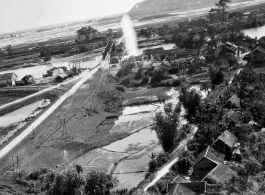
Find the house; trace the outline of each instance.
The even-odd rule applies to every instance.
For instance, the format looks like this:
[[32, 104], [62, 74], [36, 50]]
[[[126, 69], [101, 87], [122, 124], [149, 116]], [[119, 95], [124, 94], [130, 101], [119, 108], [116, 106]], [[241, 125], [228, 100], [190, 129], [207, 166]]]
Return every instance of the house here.
[[254, 62], [264, 62], [265, 60], [265, 49], [259, 46], [257, 46], [257, 47], [253, 49], [250, 53], [250, 55]]
[[223, 164], [219, 164], [203, 178], [203, 181], [207, 182], [209, 184], [225, 184], [229, 182], [233, 177], [237, 175], [237, 173], [231, 169], [230, 169], [228, 165]]
[[227, 58], [231, 56], [237, 56], [238, 52], [237, 48], [232, 47], [234, 46], [229, 46], [229, 44], [224, 44], [226, 45], [223, 45], [220, 49], [218, 53], [218, 57], [223, 58]]
[[76, 73], [72, 70], [69, 70], [64, 73], [69, 77], [73, 77], [75, 74]]
[[20, 81], [15, 81], [15, 85], [18, 86], [24, 86], [28, 84], [24, 81], [22, 80]]
[[223, 116], [224, 121], [225, 120], [228, 120], [228, 123], [229, 121], [231, 125], [238, 124], [240, 124], [241, 123], [239, 114], [235, 111], [231, 109], [228, 113]]
[[188, 35], [191, 36], [199, 35], [199, 37], [204, 36], [206, 35], [207, 31], [205, 28], [201, 27], [197, 27], [192, 29], [189, 31], [188, 30]]
[[232, 51], [236, 57], [237, 56], [239, 55], [239, 46], [236, 45], [232, 43], [227, 41], [225, 44], [225, 48]]
[[164, 59], [167, 59], [169, 61], [174, 61], [176, 57], [176, 49], [170, 49], [168, 50], [164, 50], [164, 54], [163, 52], [164, 56]]
[[214, 168], [219, 164], [223, 162], [224, 160], [225, 155], [218, 152], [211, 147], [209, 145], [206, 149], [199, 154], [195, 161], [193, 169], [193, 176], [198, 179], [202, 179]]
[[185, 58], [187, 58], [199, 56], [200, 52], [200, 50], [198, 49], [179, 49], [181, 50], [177, 50], [176, 53], [176, 59]]
[[65, 71], [61, 68], [56, 68], [52, 70], [52, 76], [55, 77], [58, 75], [65, 73], [63, 72]]
[[139, 56], [135, 56], [135, 61], [142, 61], [142, 55], [137, 55]]
[[240, 108], [241, 99], [240, 98], [239, 99], [237, 95], [233, 95], [226, 103], [223, 107], [231, 109], [233, 108], [238, 109]]
[[206, 59], [209, 60], [214, 60], [215, 58], [215, 50], [210, 48], [206, 48], [208, 49], [202, 50], [201, 55], [202, 56]]
[[196, 193], [197, 194], [205, 194], [207, 190], [206, 185], [208, 184], [204, 181], [191, 181], [193, 182], [188, 182], [178, 183], [181, 185]]
[[15, 81], [16, 81], [18, 76], [16, 74], [12, 72], [13, 73], [10, 73], [0, 74], [0, 86], [15, 86]]
[[226, 159], [230, 160], [232, 156], [233, 149], [238, 139], [237, 138], [234, 134], [227, 130], [226, 130], [219, 136], [212, 146], [215, 150], [224, 154], [225, 154], [225, 159]]
[[240, 52], [245, 53], [249, 51], [249, 45], [245, 43], [239, 43], [238, 46], [239, 51], [242, 51]]
[[27, 75], [25, 76], [20, 80], [23, 81], [27, 84], [25, 85], [32, 84], [34, 83], [34, 79], [32, 75]]
[[180, 184], [174, 184], [174, 188], [173, 186], [166, 194], [167, 195], [195, 195], [197, 194], [193, 191]]
[[147, 59], [148, 60], [152, 59], [160, 61], [162, 57], [164, 52], [164, 48], [162, 47], [158, 47], [160, 48], [148, 49], [144, 50], [142, 55], [143, 57], [143, 59]]
[[67, 78], [69, 76], [67, 74], [63, 73], [61, 74], [54, 77], [54, 78], [56, 82], [61, 82]]

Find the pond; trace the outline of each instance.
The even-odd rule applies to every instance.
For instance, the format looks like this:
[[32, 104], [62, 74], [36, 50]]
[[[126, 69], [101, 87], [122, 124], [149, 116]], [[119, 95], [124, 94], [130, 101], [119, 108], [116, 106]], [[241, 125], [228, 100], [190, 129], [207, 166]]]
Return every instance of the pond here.
[[243, 30], [244, 33], [250, 37], [253, 38], [257, 37], [257, 39], [259, 39], [264, 36], [265, 36], [265, 26], [261, 26], [261, 27], [254, 28]]

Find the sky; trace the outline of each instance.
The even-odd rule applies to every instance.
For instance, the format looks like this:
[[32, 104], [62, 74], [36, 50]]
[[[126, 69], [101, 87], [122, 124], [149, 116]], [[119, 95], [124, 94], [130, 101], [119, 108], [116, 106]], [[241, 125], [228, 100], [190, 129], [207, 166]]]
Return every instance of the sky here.
[[22, 30], [38, 27], [80, 20], [123, 13], [127, 12], [137, 3], [144, 0], [0, 0], [0, 33], [12, 32]]

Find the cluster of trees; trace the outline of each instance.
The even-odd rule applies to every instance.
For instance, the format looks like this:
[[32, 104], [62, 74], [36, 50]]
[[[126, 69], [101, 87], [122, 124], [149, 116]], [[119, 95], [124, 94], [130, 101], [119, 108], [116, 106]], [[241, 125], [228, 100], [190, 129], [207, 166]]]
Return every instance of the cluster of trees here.
[[86, 174], [86, 177], [82, 176], [83, 168], [79, 165], [74, 166], [76, 167], [71, 167], [66, 170], [62, 171], [57, 171], [50, 169], [44, 168], [33, 172], [24, 178], [23, 179], [23, 183], [28, 186], [27, 192], [30, 194], [37, 194], [39, 193], [49, 195], [106, 195], [110, 195], [112, 189], [118, 185], [118, 180], [114, 177], [105, 173], [97, 171], [92, 171]]
[[154, 28], [152, 27], [148, 27], [144, 28], [140, 29], [140, 30], [138, 34], [139, 37], [143, 37], [147, 39], [150, 39], [154, 34], [156, 32]]
[[210, 78], [212, 85], [217, 85], [221, 84], [224, 80], [224, 78], [225, 76], [223, 71], [221, 67], [216, 67], [213, 65], [209, 65], [209, 72]]
[[98, 37], [100, 33], [98, 30], [90, 26], [86, 27], [83, 27], [77, 31], [77, 35], [80, 41], [81, 40], [82, 42], [89, 43], [93, 40], [93, 39]]

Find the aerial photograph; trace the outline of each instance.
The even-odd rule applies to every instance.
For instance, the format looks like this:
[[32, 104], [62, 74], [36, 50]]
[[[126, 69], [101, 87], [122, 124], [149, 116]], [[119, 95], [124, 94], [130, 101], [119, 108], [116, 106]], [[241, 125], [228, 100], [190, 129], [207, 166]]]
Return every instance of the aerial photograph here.
[[0, 0], [0, 180], [0, 195], [200, 195], [265, 195], [265, 0]]

